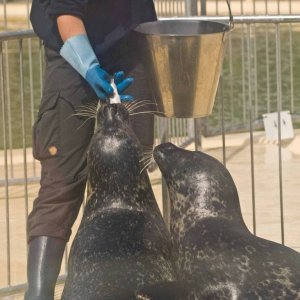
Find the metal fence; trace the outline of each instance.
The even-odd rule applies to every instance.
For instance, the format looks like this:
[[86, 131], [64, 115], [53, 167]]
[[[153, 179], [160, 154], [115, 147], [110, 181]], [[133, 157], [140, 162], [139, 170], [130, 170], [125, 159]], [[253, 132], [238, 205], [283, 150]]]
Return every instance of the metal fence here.
[[[228, 12], [225, 0], [155, 0], [157, 10], [161, 16], [187, 16], [191, 14], [200, 16], [201, 15], [227, 15]], [[242, 15], [246, 14], [251, 15], [268, 15], [291, 14], [299, 14], [300, 10], [297, 0], [250, 0], [246, 1], [242, 0], [230, 0], [233, 15]]]
[[[243, 213], [248, 225], [254, 233], [276, 240], [299, 250], [300, 244], [297, 239], [300, 235], [299, 211], [300, 207], [299, 198], [294, 200], [299, 192], [299, 179], [296, 174], [299, 169], [300, 148], [291, 141], [283, 141], [281, 137], [282, 129], [278, 121], [278, 141], [274, 147], [263, 138], [263, 113], [278, 112], [278, 120], [280, 120], [282, 110], [290, 110], [295, 129], [298, 134], [300, 109], [300, 87], [299, 83], [300, 69], [300, 15], [276, 16], [234, 16], [235, 29], [230, 37], [214, 111], [210, 117], [199, 120], [168, 120], [156, 118], [156, 135], [162, 140], [171, 140], [180, 146], [196, 140], [195, 148], [201, 148], [222, 160], [232, 172], [236, 172], [236, 165], [241, 166], [236, 175], [238, 187], [246, 186], [241, 195], [244, 199]], [[0, 267], [0, 297], [7, 292], [24, 288], [27, 250], [26, 243], [26, 219], [38, 189], [39, 173], [39, 165], [32, 159], [30, 147], [31, 143], [31, 127], [35, 118], [40, 99], [43, 82], [43, 47], [31, 30], [19, 32], [0, 33], [0, 95], [1, 99], [0, 158]], [[227, 15], [225, 1], [210, 1], [205, 2], [206, 8], [200, 0], [196, 8], [188, 1], [155, 0], [158, 13], [165, 17], [169, 16], [198, 15], [205, 9], [207, 13]], [[264, 225], [264, 230], [260, 231], [262, 214], [268, 214], [269, 206], [264, 206], [265, 191], [270, 172], [268, 163], [257, 164], [262, 146], [275, 148], [276, 154], [271, 163], [272, 167], [277, 166], [272, 176], [276, 177], [275, 200], [276, 220], [270, 219], [270, 225]], [[288, 5], [289, 11], [293, 11], [295, 1], [273, 1], [272, 12], [283, 10], [283, 5]], [[270, 1], [247, 1], [256, 12], [264, 3], [267, 12], [271, 11]], [[242, 12], [246, 4], [242, 1], [231, 1], [234, 14]], [[276, 232], [275, 237], [268, 235], [268, 228], [274, 226]], [[290, 161], [286, 159], [287, 148], [292, 149]], [[235, 145], [235, 136], [245, 142]], [[218, 17], [219, 21], [226, 22], [228, 17]], [[66, 271], [67, 252], [62, 273]], [[29, 10], [29, 0], [25, 7]], [[6, 28], [10, 28], [7, 20]], [[273, 195], [271, 189], [268, 194]], [[293, 174], [287, 178], [288, 173]]]
[[[228, 13], [225, 0], [154, 0], [157, 12], [160, 17], [181, 16], [198, 15], [227, 15]], [[298, 0], [230, 0], [232, 11], [234, 15], [242, 15], [246, 14], [251, 15], [269, 15], [292, 14], [300, 14], [300, 8]], [[14, 30], [22, 28], [30, 28], [29, 15], [32, 0], [20, 0], [16, 1], [12, 0], [2, 0], [0, 6], [0, 29], [10, 30]]]

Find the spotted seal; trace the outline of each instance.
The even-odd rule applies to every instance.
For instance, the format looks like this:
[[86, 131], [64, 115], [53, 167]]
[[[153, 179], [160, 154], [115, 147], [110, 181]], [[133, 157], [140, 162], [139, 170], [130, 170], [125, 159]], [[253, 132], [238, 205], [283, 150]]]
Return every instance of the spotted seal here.
[[204, 153], [184, 150], [177, 147], [170, 143], [166, 143], [156, 147], [154, 151], [154, 157], [167, 183], [171, 201], [171, 233], [179, 248], [178, 263], [181, 277], [190, 280], [193, 284], [194, 295], [192, 299], [259, 299], [268, 300], [281, 299], [290, 300], [300, 299], [300, 254], [285, 246], [254, 236], [247, 228], [242, 217], [237, 189], [229, 172], [219, 161]]
[[92, 139], [88, 152], [88, 176], [92, 192], [87, 202], [81, 223], [71, 248], [68, 267], [68, 274], [63, 292], [62, 299], [79, 300], [89, 300], [94, 299], [101, 300], [150, 299], [139, 296], [137, 291], [145, 286], [152, 285], [163, 282], [172, 282], [176, 277], [173, 261], [173, 250], [170, 235], [166, 227], [153, 194], [149, 179], [146, 171], [141, 172], [140, 160], [141, 156], [141, 149], [134, 134], [130, 127], [127, 109], [121, 104], [103, 104], [98, 113], [97, 118], [99, 126]]

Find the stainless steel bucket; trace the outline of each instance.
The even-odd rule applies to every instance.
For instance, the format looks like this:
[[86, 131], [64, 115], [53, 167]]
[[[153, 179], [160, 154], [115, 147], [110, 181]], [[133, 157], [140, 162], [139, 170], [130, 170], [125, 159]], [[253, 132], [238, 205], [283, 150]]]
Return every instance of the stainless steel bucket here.
[[232, 17], [228, 0], [227, 1], [230, 13], [230, 20], [229, 24], [225, 24], [217, 22], [205, 20], [205, 21], [183, 19], [163, 20], [155, 22], [144, 23], [138, 26], [135, 30], [139, 44], [140, 51], [144, 60], [145, 66], [149, 72], [158, 113], [167, 117], [177, 117], [181, 118], [202, 117], [211, 114], [220, 76], [226, 39], [232, 27]]

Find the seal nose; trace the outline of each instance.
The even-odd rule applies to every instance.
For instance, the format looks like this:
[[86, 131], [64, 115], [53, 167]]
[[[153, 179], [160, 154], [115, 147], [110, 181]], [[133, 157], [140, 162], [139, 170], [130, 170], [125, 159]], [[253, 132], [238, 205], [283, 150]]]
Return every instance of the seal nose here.
[[109, 120], [113, 120], [115, 118], [117, 111], [117, 106], [114, 104], [108, 104], [110, 105], [106, 105], [103, 109], [103, 115], [105, 119]]
[[164, 143], [155, 147], [153, 154], [153, 156], [155, 160], [161, 169], [162, 162], [166, 161], [166, 157], [169, 156], [170, 158], [170, 151], [171, 151], [178, 148], [173, 144], [171, 143]]

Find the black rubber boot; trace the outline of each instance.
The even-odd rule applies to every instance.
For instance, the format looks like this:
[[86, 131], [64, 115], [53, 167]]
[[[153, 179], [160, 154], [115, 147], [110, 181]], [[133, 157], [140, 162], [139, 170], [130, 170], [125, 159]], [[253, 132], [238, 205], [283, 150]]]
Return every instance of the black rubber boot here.
[[28, 288], [25, 294], [25, 300], [53, 300], [56, 281], [60, 271], [61, 263], [66, 243], [64, 240], [45, 236], [41, 236], [33, 239], [29, 244], [29, 249], [27, 265]]

